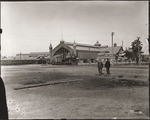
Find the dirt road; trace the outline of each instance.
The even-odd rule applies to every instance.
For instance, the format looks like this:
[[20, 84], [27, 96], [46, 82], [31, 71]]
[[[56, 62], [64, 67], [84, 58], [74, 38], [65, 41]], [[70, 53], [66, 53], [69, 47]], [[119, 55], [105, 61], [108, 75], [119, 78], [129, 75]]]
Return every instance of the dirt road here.
[[[128, 118], [132, 119], [141, 118], [139, 119], [148, 118], [149, 109], [149, 105], [148, 101], [149, 97], [148, 88], [148, 68], [111, 68], [111, 76], [102, 75], [104, 76], [95, 76], [97, 73], [97, 68], [94, 66], [62, 66], [40, 65], [21, 65], [19, 66], [2, 66], [2, 77], [4, 81], [6, 87], [7, 101], [9, 113], [9, 118], [12, 119], [21, 118], [25, 119], [30, 118], [28, 119], [60, 118], [78, 118], [83, 119], [91, 118], [108, 119], [115, 118], [119, 119], [124, 118], [128, 119]], [[68, 82], [61, 84], [57, 84], [51, 85], [18, 90], [14, 90], [14, 88], [23, 86], [36, 85], [50, 82], [54, 81], [71, 80], [75, 80], [76, 78], [77, 82]], [[105, 74], [105, 68], [104, 71]]]

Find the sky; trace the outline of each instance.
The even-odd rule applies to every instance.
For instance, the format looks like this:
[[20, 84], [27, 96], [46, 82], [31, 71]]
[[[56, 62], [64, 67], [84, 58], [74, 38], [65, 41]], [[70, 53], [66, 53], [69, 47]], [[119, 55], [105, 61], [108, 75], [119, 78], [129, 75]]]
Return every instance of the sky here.
[[98, 40], [101, 45], [106, 45], [111, 46], [111, 33], [114, 32], [113, 41], [119, 46], [121, 46], [123, 40], [123, 48], [125, 49], [131, 47], [131, 43], [139, 36], [143, 46], [143, 51], [146, 55], [148, 52], [148, 43], [145, 38], [148, 38], [148, 1], [45, 1], [31, 2], [1, 2], [1, 28], [3, 29], [3, 33], [1, 35], [1, 52], [2, 56], [14, 56], [18, 53], [43, 52], [48, 52], [50, 43], [52, 44], [53, 48], [59, 44], [62, 39], [68, 42], [73, 42], [86, 44], [90, 44], [94, 45]]

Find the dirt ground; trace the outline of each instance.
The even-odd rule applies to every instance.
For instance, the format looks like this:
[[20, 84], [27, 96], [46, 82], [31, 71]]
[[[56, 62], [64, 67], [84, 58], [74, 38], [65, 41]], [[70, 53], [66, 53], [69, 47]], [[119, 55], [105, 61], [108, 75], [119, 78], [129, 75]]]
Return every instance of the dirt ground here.
[[[7, 101], [10, 119], [47, 119], [51, 118], [57, 119], [64, 118], [71, 119], [75, 118], [86, 119], [144, 119], [149, 118], [149, 97], [148, 74], [148, 66], [144, 66], [136, 67], [132, 66], [126, 67], [111, 67], [111, 74], [108, 76], [105, 69], [103, 69], [103, 75], [99, 76], [98, 71], [96, 66], [63, 66], [41, 65], [15, 65], [13, 66], [2, 66], [2, 77], [4, 81], [6, 89]], [[38, 86], [46, 83], [55, 82], [59, 83], [61, 81], [66, 81], [65, 83], [55, 84], [42, 86]], [[36, 87], [15, 90], [15, 88], [21, 88], [25, 86], [27, 87], [35, 84]], [[72, 80], [76, 80], [73, 82], [68, 82]]]

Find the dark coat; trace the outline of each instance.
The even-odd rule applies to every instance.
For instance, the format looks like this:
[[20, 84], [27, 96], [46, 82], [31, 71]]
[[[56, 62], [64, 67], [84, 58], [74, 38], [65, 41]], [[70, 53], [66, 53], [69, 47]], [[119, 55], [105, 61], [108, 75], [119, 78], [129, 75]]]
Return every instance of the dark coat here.
[[110, 68], [110, 61], [106, 61], [105, 66], [106, 68]]
[[7, 107], [6, 96], [5, 87], [2, 79], [0, 76], [0, 119], [8, 119], [8, 112]]
[[103, 62], [98, 62], [98, 68], [103, 68]]

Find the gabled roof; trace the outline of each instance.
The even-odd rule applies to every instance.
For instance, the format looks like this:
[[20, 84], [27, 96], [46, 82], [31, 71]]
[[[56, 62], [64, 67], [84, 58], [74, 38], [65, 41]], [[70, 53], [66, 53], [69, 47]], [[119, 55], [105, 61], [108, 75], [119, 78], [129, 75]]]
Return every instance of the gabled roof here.
[[56, 51], [62, 47], [67, 49], [71, 52], [73, 52], [73, 46], [72, 48], [63, 42], [64, 43], [61, 43], [55, 47], [52, 51], [52, 55], [54, 55]]
[[[115, 46], [117, 47], [113, 47], [113, 54], [116, 54], [120, 52], [122, 48], [122, 50], [123, 50], [122, 46]], [[112, 47], [108, 47], [108, 49], [110, 52], [111, 55], [112, 53]]]
[[[122, 46], [115, 46], [117, 47], [113, 47], [113, 54], [116, 54], [122, 51], [123, 51], [123, 50]], [[104, 51], [108, 51], [110, 52], [106, 54], [112, 54], [112, 47], [106, 47], [108, 48], [104, 48], [100, 50], [104, 52]], [[100, 55], [99, 53], [98, 55]]]

